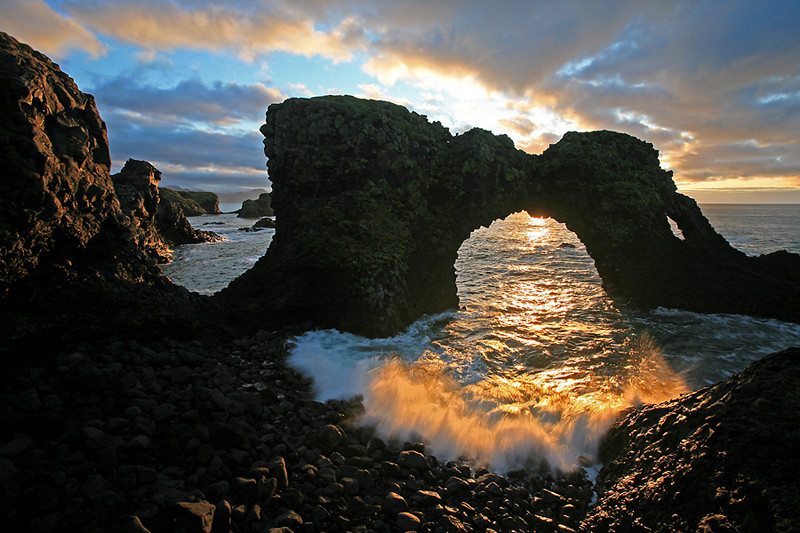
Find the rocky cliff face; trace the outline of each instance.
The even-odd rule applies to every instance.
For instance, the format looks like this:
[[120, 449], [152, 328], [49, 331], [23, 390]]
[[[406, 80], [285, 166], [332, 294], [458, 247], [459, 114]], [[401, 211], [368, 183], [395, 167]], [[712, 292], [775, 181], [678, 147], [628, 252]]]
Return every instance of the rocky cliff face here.
[[270, 108], [263, 131], [273, 191], [271, 196], [276, 218], [276, 232], [266, 257], [220, 295], [243, 310], [245, 319], [331, 326], [374, 335], [392, 334], [425, 313], [437, 312], [457, 305], [454, 265], [458, 248], [474, 228], [522, 208], [527, 194], [525, 169], [534, 159], [515, 149], [510, 139], [477, 130], [455, 138], [439, 124], [429, 124], [425, 117], [385, 102], [368, 102], [349, 97], [330, 97], [310, 100], [292, 100]]
[[796, 498], [800, 491], [800, 417], [800, 349], [794, 348], [768, 356], [722, 382], [662, 404], [645, 407], [630, 413], [611, 428], [603, 449], [604, 467], [598, 479], [599, 504], [584, 523], [582, 529], [588, 531], [727, 531], [795, 531], [800, 519]]
[[[454, 137], [441, 125], [393, 104], [345, 97], [326, 97], [310, 99], [292, 99], [270, 106], [262, 131], [273, 189], [271, 198], [276, 217], [276, 233], [265, 257], [220, 296], [235, 303], [252, 326], [269, 323], [338, 328], [374, 336], [394, 334], [425, 313], [439, 312], [458, 305], [454, 267], [458, 248], [473, 230], [520, 210], [562, 221], [584, 242], [609, 293], [643, 306], [670, 306], [705, 312], [731, 312], [800, 320], [800, 256], [782, 253], [765, 258], [749, 258], [732, 248], [710, 225], [693, 200], [677, 193], [670, 172], [662, 170], [652, 145], [624, 134], [610, 132], [570, 133], [539, 156], [523, 153], [506, 137], [475, 129]], [[682, 229], [683, 239], [673, 236], [668, 217]]]
[[161, 194], [162, 190], [158, 186], [162, 173], [148, 162], [129, 159], [119, 173], [112, 176], [114, 188], [124, 214], [128, 216], [129, 222], [135, 229], [136, 244], [159, 262], [170, 261], [172, 247], [183, 244], [206, 242], [212, 242], [221, 238], [212, 232], [197, 230], [192, 227], [184, 214], [182, 201], [171, 201], [172, 196]]
[[180, 324], [194, 323], [206, 304], [164, 279], [150, 253], [155, 238], [150, 223], [158, 193], [146, 186], [136, 194], [129, 188], [123, 193], [128, 213], [124, 214], [112, 183], [106, 131], [92, 97], [81, 92], [70, 77], [48, 58], [0, 32], [0, 135], [4, 150], [0, 163], [0, 335], [3, 339], [0, 357], [23, 350], [35, 352], [39, 343], [56, 343], [104, 332], [122, 333], [151, 328], [153, 335], [163, 328], [181, 329]]
[[[114, 233], [118, 248], [131, 244], [132, 234], [121, 219], [121, 212], [109, 175], [110, 163], [105, 125], [99, 116], [93, 98], [80, 92], [74, 82], [46, 57], [0, 32], [0, 104], [4, 112], [0, 115], [0, 133], [4, 146], [4, 157], [0, 159], [0, 223], [2, 239], [0, 250], [0, 293], [5, 293], [12, 284], [27, 278], [40, 268], [57, 268], [73, 262], [80, 256], [103, 253], [95, 243], [102, 233]], [[130, 274], [140, 278], [148, 273], [144, 271]]]

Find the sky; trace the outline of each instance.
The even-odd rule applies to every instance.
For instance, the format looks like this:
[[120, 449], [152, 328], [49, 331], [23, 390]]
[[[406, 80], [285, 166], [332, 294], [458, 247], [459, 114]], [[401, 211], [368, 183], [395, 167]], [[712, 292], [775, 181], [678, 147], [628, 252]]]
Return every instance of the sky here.
[[673, 170], [678, 190], [703, 202], [800, 202], [800, 1], [490, 0], [226, 0], [138, 0], [134, 2], [90, 0], [0, 0], [0, 29], [52, 57], [83, 91], [94, 95], [108, 131], [113, 173], [129, 158], [148, 160], [162, 171], [162, 186], [217, 192], [223, 202], [236, 202], [269, 188], [260, 127], [268, 105], [290, 98], [338, 94], [393, 101], [443, 124], [455, 135], [477, 126], [512, 138], [518, 148], [538, 155], [567, 131], [616, 130], [650, 141], [660, 152], [662, 167]]

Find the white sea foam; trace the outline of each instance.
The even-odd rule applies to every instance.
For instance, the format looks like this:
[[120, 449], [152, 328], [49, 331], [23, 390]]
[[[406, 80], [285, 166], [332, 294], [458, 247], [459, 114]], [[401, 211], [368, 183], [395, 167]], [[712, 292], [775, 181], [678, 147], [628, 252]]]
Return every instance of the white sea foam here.
[[371, 426], [384, 438], [398, 440], [423, 440], [429, 450], [441, 459], [467, 458], [500, 471], [538, 464], [543, 458], [555, 469], [572, 470], [587, 458], [595, 458], [599, 440], [620, 410], [640, 402], [661, 401], [685, 390], [682, 379], [669, 369], [653, 343], [640, 343], [625, 354], [625, 369], [614, 375], [599, 378], [575, 365], [537, 371], [487, 372], [485, 367], [457, 357], [452, 350], [445, 350], [428, 335], [435, 320], [427, 319], [418, 322], [404, 334], [387, 339], [370, 339], [330, 330], [309, 332], [295, 339], [289, 364], [311, 376], [318, 400], [362, 397], [365, 409], [362, 422]]

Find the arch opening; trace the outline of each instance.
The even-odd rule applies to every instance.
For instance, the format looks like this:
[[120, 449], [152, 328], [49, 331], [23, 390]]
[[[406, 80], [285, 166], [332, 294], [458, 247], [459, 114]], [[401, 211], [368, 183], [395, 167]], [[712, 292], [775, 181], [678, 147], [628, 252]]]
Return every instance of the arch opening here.
[[[577, 236], [560, 222], [521, 211], [472, 232], [460, 247], [455, 265], [460, 307], [439, 318], [423, 319], [402, 335], [381, 342], [381, 352], [365, 374], [364, 392], [365, 420], [387, 438], [423, 440], [438, 458], [466, 457], [499, 470], [536, 466], [543, 458], [554, 469], [569, 470], [596, 459], [598, 442], [619, 411], [637, 402], [661, 401], [686, 390], [682, 380], [665, 362], [656, 345], [647, 339], [636, 338], [627, 318], [605, 293], [594, 263]], [[316, 353], [315, 338], [304, 339], [297, 361]], [[317, 358], [304, 362], [315, 376], [321, 363]], [[341, 336], [335, 340], [339, 346], [355, 341]]]

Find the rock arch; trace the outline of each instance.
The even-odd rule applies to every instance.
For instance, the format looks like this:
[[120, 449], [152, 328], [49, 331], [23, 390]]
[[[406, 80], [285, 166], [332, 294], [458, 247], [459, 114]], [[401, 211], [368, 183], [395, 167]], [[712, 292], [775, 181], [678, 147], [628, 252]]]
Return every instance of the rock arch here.
[[[395, 334], [425, 313], [439, 312], [458, 304], [454, 265], [458, 249], [473, 230], [520, 210], [557, 219], [578, 235], [592, 257], [608, 293], [641, 306], [668, 306], [700, 311], [743, 313], [800, 321], [800, 256], [783, 252], [753, 259], [732, 248], [711, 226], [693, 200], [676, 192], [671, 172], [662, 170], [654, 146], [625, 134], [607, 131], [569, 133], [539, 156], [517, 150], [509, 137], [476, 129], [454, 136], [439, 123], [429, 123], [426, 117], [387, 102], [367, 101], [347, 96], [332, 96], [308, 99], [292, 99], [270, 106], [262, 131], [273, 189], [272, 202], [277, 221], [275, 237], [267, 253], [252, 269], [233, 282], [218, 298], [237, 308], [240, 319], [252, 326], [290, 324], [305, 327], [332, 327], [372, 336]], [[685, 239], [678, 239], [670, 229], [668, 217], [677, 223]]]

